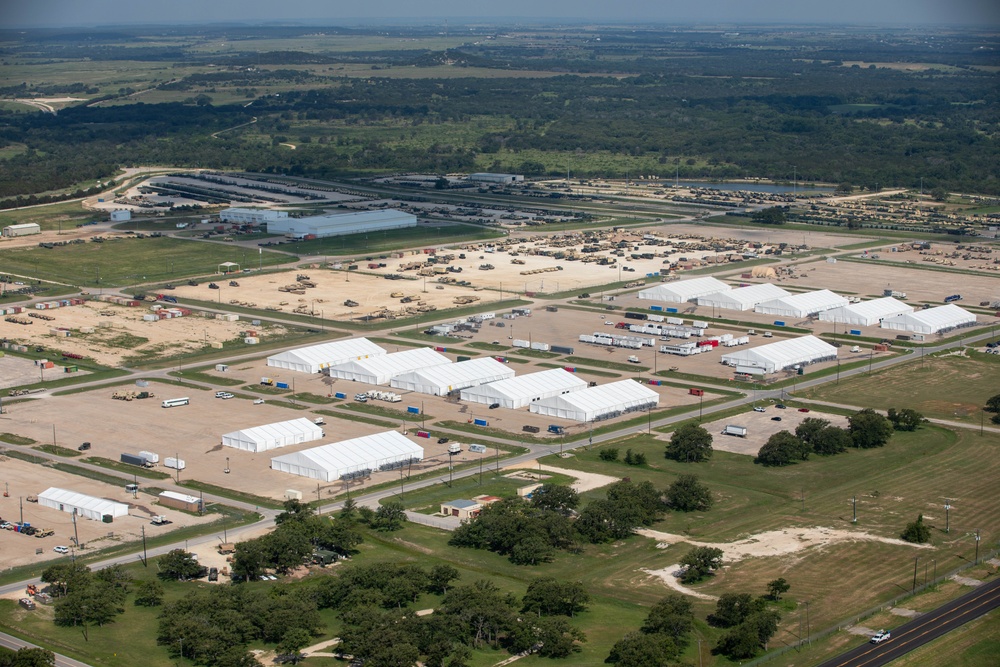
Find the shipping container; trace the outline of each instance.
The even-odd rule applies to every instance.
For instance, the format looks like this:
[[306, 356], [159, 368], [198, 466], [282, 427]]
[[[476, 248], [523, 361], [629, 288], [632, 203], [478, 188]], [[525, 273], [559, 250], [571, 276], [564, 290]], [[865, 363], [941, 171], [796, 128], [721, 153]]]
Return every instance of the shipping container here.
[[407, 412], [411, 414], [420, 414], [421, 411], [419, 407], [412, 406], [408, 406], [407, 408]]
[[477, 426], [482, 426], [484, 427], [488, 425], [487, 420], [483, 419], [476, 418], [473, 423]]
[[164, 466], [170, 468], [181, 470], [185, 469], [186, 465], [185, 460], [173, 457], [166, 457], [164, 460]]
[[145, 458], [137, 454], [125, 453], [120, 454], [120, 461], [123, 463], [145, 467], [147, 462]]

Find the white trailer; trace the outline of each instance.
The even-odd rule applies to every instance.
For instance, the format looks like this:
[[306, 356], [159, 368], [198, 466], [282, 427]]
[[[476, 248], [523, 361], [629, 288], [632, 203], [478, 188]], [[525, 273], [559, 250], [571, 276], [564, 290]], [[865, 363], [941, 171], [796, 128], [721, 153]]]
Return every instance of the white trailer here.
[[723, 435], [731, 435], [743, 438], [747, 437], [748, 431], [746, 427], [735, 425], [727, 425], [722, 432]]
[[158, 454], [148, 451], [141, 451], [137, 454], [146, 460], [148, 464], [154, 465], [158, 463], [160, 458]]
[[164, 466], [173, 469], [182, 470], [186, 468], [186, 462], [182, 459], [177, 458], [173, 457], [166, 457], [164, 460]]

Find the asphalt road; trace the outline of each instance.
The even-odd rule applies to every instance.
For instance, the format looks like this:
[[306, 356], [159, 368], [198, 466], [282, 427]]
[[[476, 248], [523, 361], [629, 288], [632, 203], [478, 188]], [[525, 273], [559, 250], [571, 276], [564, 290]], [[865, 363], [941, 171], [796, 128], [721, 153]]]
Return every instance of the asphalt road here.
[[[13, 650], [17, 650], [21, 648], [42, 648], [34, 644], [19, 639], [10, 635], [4, 633], [0, 633], [0, 646]], [[55, 654], [55, 667], [91, 667], [86, 663], [80, 662], [59, 654]]]
[[986, 613], [1000, 607], [1000, 579], [997, 579], [908, 622], [893, 630], [890, 640], [878, 645], [867, 643], [848, 651], [833, 659], [821, 663], [818, 667], [877, 667], [884, 665]]

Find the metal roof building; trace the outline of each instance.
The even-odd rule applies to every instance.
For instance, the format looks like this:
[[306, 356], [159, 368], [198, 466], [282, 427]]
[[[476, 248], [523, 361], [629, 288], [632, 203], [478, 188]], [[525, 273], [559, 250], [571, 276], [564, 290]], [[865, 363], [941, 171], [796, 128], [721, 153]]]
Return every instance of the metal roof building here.
[[824, 289], [803, 293], [794, 294], [758, 304], [753, 310], [758, 313], [778, 316], [803, 318], [818, 314], [823, 311], [848, 305], [848, 300], [829, 290]]
[[837, 322], [857, 326], [871, 326], [879, 324], [883, 319], [914, 311], [912, 307], [891, 297], [885, 297], [846, 305], [821, 312], [818, 317], [822, 321]]
[[962, 327], [973, 326], [976, 322], [976, 315], [954, 304], [948, 304], [943, 306], [901, 314], [882, 320], [881, 328], [902, 331], [926, 334], [944, 333]]
[[764, 370], [765, 373], [773, 373], [793, 366], [810, 364], [837, 358], [837, 348], [813, 336], [803, 336], [798, 338], [784, 340], [723, 355], [720, 361], [730, 366]]
[[751, 310], [760, 303], [790, 295], [786, 290], [769, 283], [763, 283], [733, 289], [708, 295], [697, 299], [698, 305], [741, 311]]
[[295, 237], [315, 236], [317, 238], [413, 227], [417, 226], [417, 216], [393, 209], [385, 209], [328, 215], [322, 215], [299, 218], [282, 218], [274, 220], [267, 220], [267, 233], [272, 234], [283, 234]]
[[299, 418], [240, 430], [222, 435], [222, 445], [250, 452], [260, 452], [321, 439], [324, 435], [322, 429], [308, 418]]
[[328, 482], [334, 481], [349, 475], [363, 475], [383, 469], [390, 469], [409, 462], [423, 460], [424, 450], [396, 431], [387, 431], [382, 433], [346, 440], [272, 458], [271, 468], [282, 472]]
[[55, 487], [51, 487], [38, 494], [38, 503], [42, 506], [73, 514], [94, 520], [103, 521], [105, 516], [116, 517], [127, 516], [129, 508], [127, 504], [83, 494]]
[[267, 358], [267, 366], [307, 373], [316, 373], [327, 367], [342, 364], [348, 361], [386, 354], [386, 350], [365, 338], [334, 341], [296, 349], [274, 355]]
[[504, 408], [514, 409], [524, 407], [534, 402], [547, 398], [585, 389], [588, 383], [573, 373], [557, 368], [481, 385], [461, 390], [461, 400], [491, 405], [498, 402]]
[[378, 385], [386, 385], [395, 377], [404, 373], [428, 367], [452, 363], [447, 357], [430, 348], [417, 348], [399, 352], [350, 361], [330, 367], [328, 374], [332, 377]]
[[390, 383], [392, 387], [403, 390], [442, 396], [450, 392], [496, 381], [509, 379], [515, 377], [515, 370], [489, 356], [466, 361], [420, 369], [394, 377]]
[[220, 221], [224, 222], [245, 223], [249, 223], [258, 224], [285, 219], [289, 216], [287, 211], [283, 211], [267, 209], [241, 208], [234, 207], [226, 209], [220, 212]]
[[548, 398], [531, 404], [530, 412], [582, 422], [599, 421], [616, 417], [623, 413], [649, 409], [659, 404], [659, 393], [633, 380], [624, 380]]
[[638, 292], [638, 299], [680, 303], [692, 300], [696, 298], [731, 290], [729, 285], [713, 277], [703, 277], [667, 283], [662, 283]]

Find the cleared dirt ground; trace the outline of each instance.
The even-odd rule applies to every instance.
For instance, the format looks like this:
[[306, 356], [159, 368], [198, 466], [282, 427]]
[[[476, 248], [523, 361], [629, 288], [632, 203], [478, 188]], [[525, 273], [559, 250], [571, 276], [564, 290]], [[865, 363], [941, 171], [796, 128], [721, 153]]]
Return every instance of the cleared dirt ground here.
[[[59, 379], [65, 372], [65, 365], [57, 365], [52, 369], [42, 369], [31, 360], [4, 354], [0, 359], [0, 389], [38, 382], [44, 380]], [[77, 371], [76, 375], [88, 375], [87, 371]]]
[[[784, 430], [794, 433], [795, 429], [807, 418], [814, 417], [827, 420], [834, 426], [846, 428], [848, 424], [847, 418], [843, 416], [812, 411], [804, 413], [794, 409], [778, 409], [769, 404], [762, 413], [752, 411], [703, 424], [704, 428], [713, 435], [713, 449], [755, 457], [760, 449], [774, 433]], [[749, 430], [745, 439], [737, 436], [722, 435], [722, 431], [728, 425], [744, 426]], [[669, 440], [669, 435], [660, 435], [660, 439]], [[781, 417], [781, 421], [771, 421], [775, 417]]]

